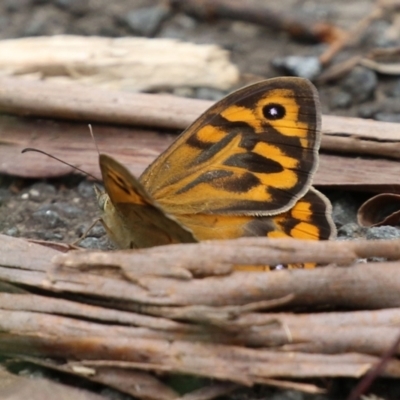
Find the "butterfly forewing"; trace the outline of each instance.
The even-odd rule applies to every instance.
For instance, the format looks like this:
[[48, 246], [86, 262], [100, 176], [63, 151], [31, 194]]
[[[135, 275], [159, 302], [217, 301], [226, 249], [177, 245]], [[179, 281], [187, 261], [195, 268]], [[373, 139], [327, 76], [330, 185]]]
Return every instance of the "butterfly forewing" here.
[[310, 186], [313, 173], [317, 165], [317, 155], [320, 139], [320, 115], [318, 99], [315, 88], [306, 80], [299, 78], [279, 78], [264, 81], [234, 92], [208, 110], [171, 145], [142, 175], [141, 181], [148, 192], [166, 211], [174, 215], [205, 213], [209, 214], [274, 215], [290, 209], [299, 198], [303, 196]]
[[169, 215], [157, 205], [146, 192], [139, 181], [123, 166], [111, 157], [101, 154], [99, 158], [99, 162], [106, 191], [111, 201], [111, 205], [106, 199], [102, 201], [104, 214], [102, 220], [111, 239], [121, 248], [140, 248], [173, 243], [188, 243], [197, 241], [190, 230], [179, 223], [173, 216]]

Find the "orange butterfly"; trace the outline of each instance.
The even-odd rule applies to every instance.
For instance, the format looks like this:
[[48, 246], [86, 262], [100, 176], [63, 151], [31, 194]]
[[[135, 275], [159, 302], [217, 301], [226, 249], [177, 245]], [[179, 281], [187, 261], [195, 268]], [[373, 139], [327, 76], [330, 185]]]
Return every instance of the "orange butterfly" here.
[[276, 78], [257, 83], [234, 92], [215, 104], [202, 115], [173, 142], [144, 172], [139, 179], [134, 178], [127, 169], [112, 158], [104, 154], [100, 154], [100, 165], [106, 193], [99, 194], [99, 203], [103, 211], [102, 221], [111, 238], [119, 248], [140, 248], [173, 243], [186, 243], [209, 239], [226, 239], [247, 236], [290, 237], [302, 239], [325, 240], [334, 237], [336, 232], [331, 216], [331, 206], [327, 198], [311, 186], [313, 176], [318, 164], [318, 151], [321, 137], [320, 126], [320, 109], [317, 91], [309, 81], [299, 78]]

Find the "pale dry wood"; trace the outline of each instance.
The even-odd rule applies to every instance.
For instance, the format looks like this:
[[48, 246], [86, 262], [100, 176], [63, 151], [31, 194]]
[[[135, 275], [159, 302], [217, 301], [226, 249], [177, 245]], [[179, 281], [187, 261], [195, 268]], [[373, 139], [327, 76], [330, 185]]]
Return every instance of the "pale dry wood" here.
[[[39, 120], [23, 119], [0, 116], [0, 172], [13, 175], [36, 178], [61, 176], [73, 172], [72, 168], [39, 154], [33, 153], [21, 154], [21, 150], [26, 147], [36, 147], [79, 167], [100, 179], [100, 173], [95, 146], [89, 134], [88, 127], [84, 124]], [[398, 177], [398, 162], [394, 160], [376, 159], [367, 159], [335, 155], [321, 154], [319, 168], [313, 182], [318, 186], [337, 186], [374, 191], [385, 190], [400, 191], [400, 185]], [[139, 176], [148, 165], [174, 140], [175, 136], [168, 134], [161, 135], [157, 132], [135, 128], [98, 125], [94, 125], [93, 129], [101, 152], [109, 154], [128, 167], [135, 176]], [[394, 135], [392, 128], [384, 130], [385, 123], [378, 123], [372, 127], [382, 129], [382, 135], [389, 137]], [[343, 121], [338, 127], [337, 134], [343, 132]], [[350, 123], [351, 128], [355, 133], [357, 128]], [[396, 144], [392, 142], [395, 153]], [[117, 135], [119, 140], [114, 140]]]
[[[153, 39], [133, 37], [109, 38], [94, 36], [55, 35], [50, 37], [33, 37], [4, 40], [0, 41], [0, 76], [16, 76], [32, 80], [46, 80], [64, 84], [61, 88], [66, 91], [71, 81], [84, 85], [133, 91], [138, 91], [182, 87], [210, 87], [227, 90], [237, 83], [239, 78], [238, 68], [229, 61], [229, 52], [216, 45], [202, 45], [171, 39]], [[81, 91], [85, 90], [85, 86], [81, 86]]]

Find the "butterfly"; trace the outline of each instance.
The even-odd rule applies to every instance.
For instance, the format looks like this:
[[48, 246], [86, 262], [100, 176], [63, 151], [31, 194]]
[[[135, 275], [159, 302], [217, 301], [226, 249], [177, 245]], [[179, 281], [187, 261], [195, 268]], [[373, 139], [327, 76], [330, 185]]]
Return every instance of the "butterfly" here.
[[262, 81], [235, 91], [218, 102], [206, 111], [173, 142], [137, 179], [122, 165], [108, 155], [100, 154], [99, 162], [106, 192], [98, 194], [99, 205], [103, 211], [102, 221], [110, 238], [120, 248], [142, 248], [173, 243], [188, 243], [211, 239], [228, 239], [246, 236], [264, 236], [272, 238], [292, 237], [301, 239], [324, 240], [334, 238], [336, 231], [331, 215], [331, 206], [327, 198], [311, 186], [313, 176], [318, 164], [318, 152], [321, 138], [320, 125], [321, 116], [317, 90], [308, 80], [294, 77], [282, 77]]

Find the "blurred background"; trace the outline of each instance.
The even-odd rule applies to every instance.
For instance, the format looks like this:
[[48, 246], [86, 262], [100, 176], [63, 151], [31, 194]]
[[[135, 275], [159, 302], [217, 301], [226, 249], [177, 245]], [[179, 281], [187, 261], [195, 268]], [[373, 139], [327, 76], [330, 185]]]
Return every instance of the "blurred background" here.
[[[166, 83], [139, 89], [157, 91], [167, 90], [177, 95], [217, 100], [236, 87], [261, 79], [281, 75], [299, 75], [313, 80], [321, 90], [322, 106], [325, 113], [358, 116], [388, 121], [398, 121], [400, 88], [398, 54], [400, 22], [399, 2], [393, 0], [377, 1], [369, 0], [343, 1], [283, 0], [276, 2], [258, 0], [248, 1], [228, 1], [180, 0], [162, 1], [119, 0], [111, 2], [103, 0], [3, 0], [0, 5], [0, 39], [35, 37], [66, 34], [115, 38], [121, 37], [170, 38], [198, 44], [215, 44], [228, 51], [231, 63], [237, 67], [239, 74], [235, 77], [230, 77], [228, 82], [202, 82], [167, 84], [169, 77], [165, 77]], [[10, 73], [10, 48], [0, 48], [0, 74]], [[189, 53], [176, 52], [177, 61], [192, 57]], [[170, 58], [175, 54], [172, 46], [168, 52]], [[199, 76], [205, 72], [199, 69]], [[134, 52], [141, 53], [137, 47]]]

